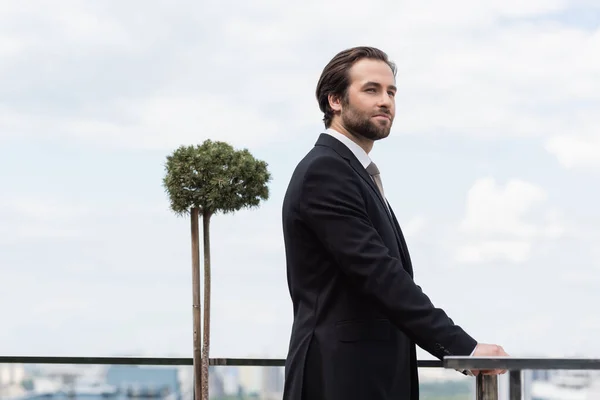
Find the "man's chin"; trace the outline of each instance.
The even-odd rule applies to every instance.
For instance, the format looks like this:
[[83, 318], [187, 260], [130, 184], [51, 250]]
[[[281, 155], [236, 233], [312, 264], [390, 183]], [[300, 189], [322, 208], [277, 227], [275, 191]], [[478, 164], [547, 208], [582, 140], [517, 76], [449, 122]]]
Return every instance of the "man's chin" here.
[[369, 133], [371, 137], [371, 140], [380, 140], [388, 137], [390, 133], [391, 129], [391, 120], [388, 124], [388, 122], [373, 124], [375, 129]]
[[383, 131], [374, 132], [370, 133], [370, 135], [369, 139], [375, 141], [387, 138], [389, 135], [391, 130], [387, 129]]
[[392, 127], [388, 127], [381, 129], [381, 127], [376, 125], [371, 122], [371, 126], [354, 127], [354, 129], [348, 129], [355, 136], [365, 139], [369, 140], [374, 141], [380, 140], [388, 137]]
[[389, 135], [389, 133], [385, 134], [379, 135], [375, 137], [372, 139], [370, 140], [376, 141], [384, 139], [388, 137]]

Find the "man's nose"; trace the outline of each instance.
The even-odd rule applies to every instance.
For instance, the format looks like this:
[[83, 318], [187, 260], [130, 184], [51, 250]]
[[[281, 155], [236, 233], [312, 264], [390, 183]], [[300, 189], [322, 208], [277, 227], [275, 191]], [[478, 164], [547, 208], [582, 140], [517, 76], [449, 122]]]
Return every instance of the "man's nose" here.
[[391, 96], [386, 92], [385, 92], [380, 96], [379, 97], [379, 105], [380, 107], [384, 107], [390, 110], [393, 103], [393, 100]]

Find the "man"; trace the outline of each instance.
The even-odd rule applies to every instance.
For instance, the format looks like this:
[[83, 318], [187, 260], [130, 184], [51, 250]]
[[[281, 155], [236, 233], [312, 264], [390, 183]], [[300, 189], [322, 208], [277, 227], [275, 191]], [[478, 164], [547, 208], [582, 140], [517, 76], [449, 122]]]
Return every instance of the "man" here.
[[[327, 132], [320, 135], [315, 145], [294, 170], [283, 204], [283, 228], [286, 251], [288, 284], [293, 304], [294, 318], [286, 366], [284, 400], [417, 400], [419, 396], [416, 353], [416, 344], [441, 360], [446, 355], [507, 356], [500, 346], [479, 344], [447, 316], [443, 310], [436, 308], [413, 280], [413, 268], [402, 232], [391, 207], [385, 199], [381, 176], [368, 155], [375, 141], [388, 137], [395, 115], [395, 66], [382, 51], [374, 48], [358, 47], [343, 51], [334, 57], [324, 69], [318, 83], [316, 93]], [[505, 371], [486, 371], [486, 373], [501, 373]]]

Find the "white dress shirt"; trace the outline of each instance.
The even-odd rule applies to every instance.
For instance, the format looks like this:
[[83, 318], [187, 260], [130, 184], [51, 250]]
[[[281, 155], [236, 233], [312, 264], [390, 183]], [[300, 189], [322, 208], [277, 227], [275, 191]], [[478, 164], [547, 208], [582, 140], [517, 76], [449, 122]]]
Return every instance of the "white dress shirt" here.
[[350, 151], [354, 154], [361, 164], [366, 169], [371, 162], [372, 161], [368, 155], [365, 150], [356, 143], [346, 136], [331, 128], [328, 128], [325, 133], [329, 134], [340, 141], [348, 147]]

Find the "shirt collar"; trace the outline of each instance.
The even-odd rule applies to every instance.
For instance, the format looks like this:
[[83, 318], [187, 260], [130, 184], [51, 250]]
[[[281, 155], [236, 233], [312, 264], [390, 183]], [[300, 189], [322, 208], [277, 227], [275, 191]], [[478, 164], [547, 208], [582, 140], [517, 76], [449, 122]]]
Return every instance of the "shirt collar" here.
[[337, 139], [348, 147], [349, 149], [355, 156], [361, 164], [366, 169], [371, 162], [371, 160], [365, 150], [356, 143], [346, 136], [331, 128], [328, 128], [325, 133], [330, 135]]

